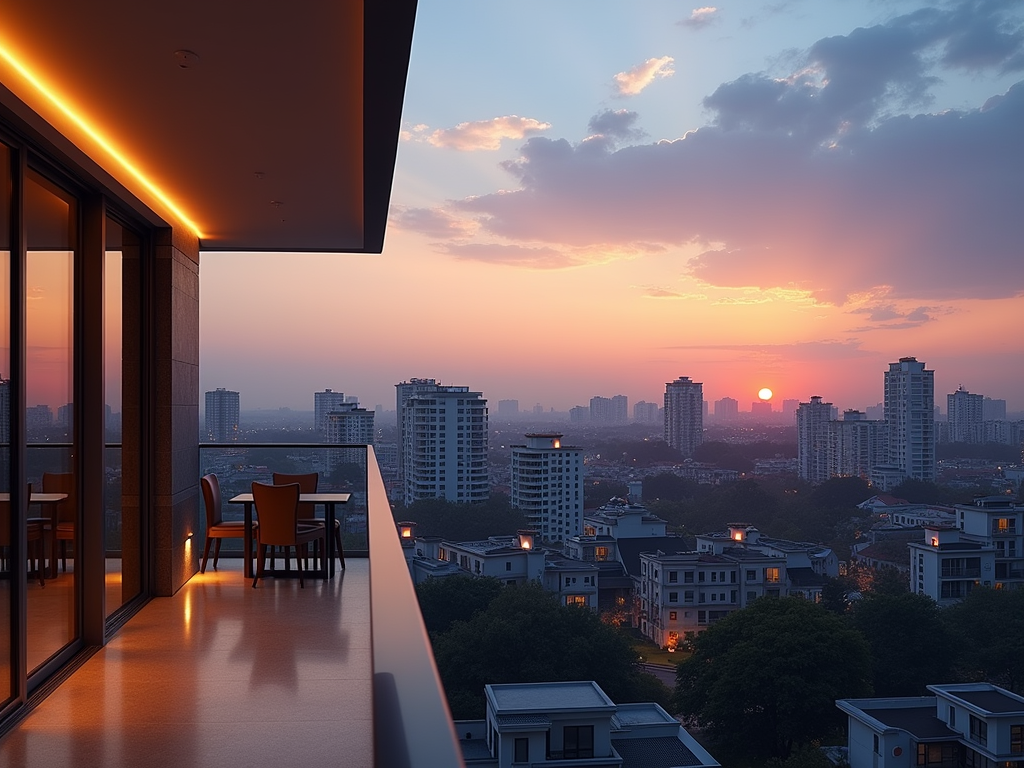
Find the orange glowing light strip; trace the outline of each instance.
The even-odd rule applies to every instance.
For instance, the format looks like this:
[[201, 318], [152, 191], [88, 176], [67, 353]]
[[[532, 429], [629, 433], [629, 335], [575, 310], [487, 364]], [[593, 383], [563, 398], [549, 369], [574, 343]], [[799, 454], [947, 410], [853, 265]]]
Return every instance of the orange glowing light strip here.
[[203, 237], [197, 225], [190, 219], [152, 182], [127, 159], [121, 154], [95, 129], [69, 107], [53, 92], [40, 81], [24, 66], [9, 53], [4, 46], [0, 43], [0, 57], [14, 69], [33, 87], [76, 125], [101, 148], [141, 184], [182, 222], [192, 230], [199, 239]]

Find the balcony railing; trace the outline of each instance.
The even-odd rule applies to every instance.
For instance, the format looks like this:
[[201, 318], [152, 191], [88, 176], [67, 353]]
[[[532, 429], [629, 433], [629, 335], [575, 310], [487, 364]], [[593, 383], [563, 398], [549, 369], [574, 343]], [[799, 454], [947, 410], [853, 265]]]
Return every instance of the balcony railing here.
[[[405, 768], [431, 768], [435, 766], [463, 766], [463, 758], [401, 545], [385, 487], [372, 447], [331, 444], [235, 444], [202, 444], [199, 461], [203, 472], [217, 471], [225, 500], [248, 489], [253, 480], [269, 481], [273, 471], [292, 472], [321, 471], [320, 490], [352, 492], [352, 499], [339, 519], [344, 519], [346, 557], [369, 556], [373, 661], [373, 714], [375, 765]], [[366, 452], [358, 463], [336, 464], [339, 449], [354, 449]]]

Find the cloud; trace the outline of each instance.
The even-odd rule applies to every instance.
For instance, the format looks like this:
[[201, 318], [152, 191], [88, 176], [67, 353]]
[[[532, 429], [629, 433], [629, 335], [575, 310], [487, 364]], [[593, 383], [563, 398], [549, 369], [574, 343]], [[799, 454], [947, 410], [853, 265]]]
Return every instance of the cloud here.
[[[703, 249], [685, 264], [690, 274], [712, 286], [796, 290], [828, 303], [842, 304], [885, 281], [889, 300], [926, 306], [954, 298], [1008, 298], [1024, 292], [1024, 221], [1018, 211], [1024, 167], [1019, 135], [1024, 119], [1024, 82], [987, 101], [982, 108], [904, 114], [908, 104], [926, 103], [936, 67], [963, 66], [964, 55], [949, 59], [949, 46], [961, 30], [954, 22], [973, 7], [995, 15], [993, 4], [967, 3], [948, 10], [928, 9], [811, 45], [792, 74], [781, 79], [752, 73], [720, 86], [706, 101], [711, 123], [676, 140], [615, 148], [607, 141], [536, 137], [526, 140], [517, 159], [502, 164], [518, 181], [518, 188], [454, 202], [455, 212], [478, 220], [482, 237], [584, 252], [596, 245], [601, 259], [614, 247], [627, 254], [641, 243]], [[987, 60], [988, 68], [1003, 71], [1019, 52], [1009, 44]], [[632, 127], [632, 113], [601, 113], [592, 124]], [[1022, 25], [1004, 13], [999, 30], [1013, 39]]]
[[532, 118], [524, 118], [514, 115], [509, 115], [485, 120], [461, 123], [452, 128], [435, 130], [426, 137], [426, 141], [436, 147], [455, 149], [460, 151], [499, 150], [503, 139], [515, 139], [520, 140], [528, 136], [550, 129], [550, 123], [542, 122]]
[[708, 296], [704, 294], [682, 293], [657, 286], [642, 286], [642, 296], [646, 298], [663, 299], [672, 299], [696, 301], [703, 301], [707, 300]]
[[467, 244], [445, 244], [442, 250], [458, 259], [541, 269], [562, 269], [587, 263], [587, 259], [578, 257], [567, 251], [549, 247], [525, 246], [513, 244], [471, 243]]
[[588, 127], [593, 134], [610, 137], [619, 140], [625, 140], [636, 141], [646, 135], [644, 131], [633, 126], [638, 118], [638, 113], [623, 109], [617, 110], [608, 109], [597, 114], [590, 119]]
[[795, 363], [804, 362], [820, 362], [856, 359], [875, 356], [875, 353], [862, 349], [860, 340], [820, 340], [818, 341], [798, 342], [786, 344], [748, 344], [726, 345], [686, 345], [662, 347], [666, 349], [684, 351], [718, 351], [736, 353], [746, 353], [769, 356]]
[[640, 93], [657, 78], [671, 77], [675, 71], [673, 67], [674, 58], [670, 56], [664, 56], [659, 58], [652, 58], [624, 72], [617, 73], [614, 77], [614, 87], [618, 96], [633, 96]]
[[478, 228], [476, 222], [463, 218], [456, 217], [447, 211], [435, 208], [414, 208], [394, 206], [389, 215], [389, 223], [401, 229], [417, 232], [432, 238], [447, 239], [451, 238], [460, 239], [472, 235]]
[[921, 305], [905, 311], [892, 303], [880, 302], [849, 310], [851, 314], [864, 314], [872, 324], [853, 329], [853, 332], [862, 332], [878, 330], [900, 330], [918, 327], [934, 320], [936, 314], [947, 314], [951, 311], [940, 307]]
[[692, 29], [702, 29], [708, 26], [718, 19], [718, 9], [715, 7], [700, 7], [692, 10], [690, 17], [682, 21], [678, 22], [679, 25], [688, 27]]

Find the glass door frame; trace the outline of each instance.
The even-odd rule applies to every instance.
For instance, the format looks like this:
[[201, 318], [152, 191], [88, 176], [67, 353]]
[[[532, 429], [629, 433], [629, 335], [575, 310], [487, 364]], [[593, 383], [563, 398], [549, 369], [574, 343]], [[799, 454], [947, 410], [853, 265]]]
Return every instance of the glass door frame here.
[[[152, 279], [156, 228], [103, 194], [99, 185], [83, 183], [90, 178], [85, 171], [59, 164], [43, 139], [30, 140], [0, 114], [0, 139], [10, 150], [10, 385], [11, 389], [10, 474], [12, 534], [11, 561], [23, 562], [27, 552], [25, 519], [28, 513], [26, 450], [26, 264], [28, 249], [25, 216], [25, 185], [29, 169], [66, 191], [77, 200], [77, 248], [74, 261], [73, 419], [72, 448], [79, 500], [74, 545], [75, 569], [81, 571], [75, 587], [76, 621], [75, 638], [29, 675], [27, 668], [27, 578], [12, 578], [10, 623], [12, 696], [5, 704], [0, 697], [0, 735], [16, 713], [37, 696], [45, 695], [77, 659], [86, 658], [88, 649], [104, 645], [108, 638], [148, 601], [153, 578], [149, 523], [151, 505], [152, 419]], [[129, 449], [139, 451], [139, 493], [141, 592], [107, 617], [105, 609], [105, 567], [104, 498], [106, 443], [104, 365], [93, 362], [104, 358], [104, 280], [106, 249], [106, 222], [108, 217], [134, 232], [140, 238], [137, 334], [136, 385], [130, 390], [122, 385], [122, 403], [132, 398], [139, 408], [138, 430]], [[83, 515], [85, 509], [100, 510], [97, 514]]]

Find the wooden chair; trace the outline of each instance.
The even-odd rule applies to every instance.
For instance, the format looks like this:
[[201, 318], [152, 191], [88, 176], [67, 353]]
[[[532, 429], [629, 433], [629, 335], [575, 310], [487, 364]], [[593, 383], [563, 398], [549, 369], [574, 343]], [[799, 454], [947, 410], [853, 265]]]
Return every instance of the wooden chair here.
[[304, 567], [303, 562], [310, 542], [325, 539], [324, 526], [304, 525], [299, 522], [299, 500], [300, 488], [298, 484], [272, 485], [255, 482], [251, 486], [256, 512], [259, 518], [257, 534], [259, 567], [251, 585], [255, 588], [259, 579], [265, 575], [267, 546], [279, 546], [287, 548], [295, 546], [300, 588], [304, 587], [303, 573]]
[[[45, 586], [42, 567], [42, 558], [40, 553], [43, 547], [43, 533], [44, 529], [43, 520], [36, 518], [29, 518], [26, 522], [28, 547], [30, 558], [33, 551], [35, 555], [35, 572], [40, 586]], [[6, 560], [9, 572], [14, 573], [15, 569], [10, 550], [12, 544], [11, 537], [11, 503], [9, 498], [0, 500], [0, 557]], [[31, 498], [31, 483], [27, 487], [27, 498]]]
[[[66, 574], [67, 568], [67, 548], [68, 542], [74, 542], [76, 533], [77, 503], [75, 475], [71, 473], [54, 473], [44, 472], [42, 478], [42, 493], [63, 493], [68, 497], [56, 505], [51, 535], [54, 544], [59, 547], [62, 569]], [[56, 575], [56, 566], [54, 563], [52, 569], [54, 577]], [[58, 557], [55, 550], [51, 557]]]
[[[218, 479], [215, 474], [208, 474], [201, 478], [201, 484], [206, 512], [206, 540], [201, 568], [201, 573], [205, 573], [209, 556], [211, 543], [216, 539], [213, 567], [217, 568], [222, 539], [227, 538], [243, 538], [246, 534], [244, 521], [224, 521], [222, 517], [221, 492]], [[250, 538], [255, 539], [257, 534], [258, 523], [254, 521], [249, 532]]]
[[[298, 483], [300, 487], [300, 493], [317, 493], [319, 473], [290, 474], [274, 472], [271, 479], [275, 485]], [[315, 505], [307, 502], [300, 502], [299, 507], [300, 522], [307, 525], [317, 525], [324, 527], [326, 523], [324, 519], [315, 517]], [[345, 564], [341, 533], [341, 525], [339, 520], [335, 519], [333, 532], [337, 554], [341, 568], [345, 570]]]

